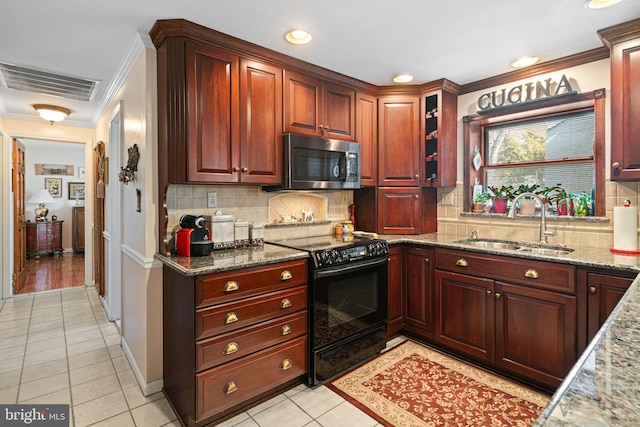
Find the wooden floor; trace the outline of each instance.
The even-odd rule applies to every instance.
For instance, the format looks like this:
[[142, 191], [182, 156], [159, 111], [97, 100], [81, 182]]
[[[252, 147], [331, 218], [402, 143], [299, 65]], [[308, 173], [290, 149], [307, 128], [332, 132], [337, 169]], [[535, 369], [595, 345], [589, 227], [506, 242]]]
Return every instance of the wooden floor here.
[[49, 256], [45, 255], [41, 256], [39, 260], [28, 259], [26, 263], [26, 273], [27, 277], [25, 286], [16, 292], [19, 294], [66, 288], [77, 286], [85, 285], [84, 262], [84, 254], [79, 254], [67, 253], [62, 256], [57, 255]]

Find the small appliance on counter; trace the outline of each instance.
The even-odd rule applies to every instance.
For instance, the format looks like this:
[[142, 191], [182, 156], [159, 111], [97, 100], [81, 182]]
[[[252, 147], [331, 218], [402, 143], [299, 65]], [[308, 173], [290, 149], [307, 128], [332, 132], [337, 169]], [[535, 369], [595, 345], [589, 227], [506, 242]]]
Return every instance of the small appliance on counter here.
[[176, 247], [178, 256], [183, 256], [187, 257], [196, 256], [205, 256], [210, 254], [213, 248], [213, 243], [210, 239], [210, 230], [205, 227], [205, 220], [204, 216], [182, 215], [179, 222], [181, 227], [176, 233]]

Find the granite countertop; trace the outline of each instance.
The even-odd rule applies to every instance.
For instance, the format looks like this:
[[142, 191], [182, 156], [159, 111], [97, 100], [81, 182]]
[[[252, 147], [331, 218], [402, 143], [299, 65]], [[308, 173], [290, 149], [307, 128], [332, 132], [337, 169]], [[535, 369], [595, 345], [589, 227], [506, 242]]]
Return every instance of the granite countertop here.
[[[638, 317], [640, 306], [640, 275], [635, 280], [605, 323], [576, 363], [534, 425], [539, 426], [581, 426], [640, 425], [640, 369], [637, 364], [640, 359], [640, 331]], [[640, 257], [613, 254], [607, 249], [583, 247], [575, 247], [573, 252], [557, 256], [523, 253], [512, 250], [475, 247], [459, 242], [470, 236], [449, 235], [432, 233], [420, 235], [385, 235], [379, 236], [390, 244], [409, 244], [456, 249], [564, 263], [580, 266], [640, 272]], [[185, 275], [196, 275], [248, 267], [308, 257], [308, 253], [265, 244], [264, 247], [218, 251], [207, 257], [170, 257], [156, 255], [164, 264]]]
[[202, 274], [206, 274], [251, 267], [292, 260], [308, 258], [307, 252], [285, 248], [268, 244], [264, 244], [264, 246], [245, 248], [218, 250], [214, 250], [209, 256], [195, 257], [165, 256], [157, 253], [155, 257], [168, 266], [180, 273], [186, 276], [193, 276]]

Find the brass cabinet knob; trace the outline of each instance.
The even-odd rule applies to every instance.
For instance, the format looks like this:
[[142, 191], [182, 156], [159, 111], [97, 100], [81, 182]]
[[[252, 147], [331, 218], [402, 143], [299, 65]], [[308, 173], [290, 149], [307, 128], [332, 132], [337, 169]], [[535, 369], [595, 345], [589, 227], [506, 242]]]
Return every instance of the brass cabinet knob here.
[[240, 168], [237, 166], [233, 168], [233, 171], [236, 172], [240, 171]]
[[227, 293], [237, 291], [239, 288], [239, 286], [237, 282], [233, 281], [229, 281], [224, 285], [223, 290], [223, 292]]
[[612, 168], [617, 169], [621, 168], [620, 167], [620, 163], [619, 162], [615, 162], [612, 164]]
[[495, 298], [498, 299], [500, 299], [502, 295], [501, 293], [497, 292], [495, 294]]
[[595, 294], [597, 290], [595, 286], [591, 286], [589, 287], [589, 291], [591, 294]]
[[491, 290], [487, 290], [486, 293], [487, 296], [491, 296], [492, 292]]
[[468, 267], [468, 262], [463, 258], [461, 258], [456, 261], [456, 266], [458, 266], [464, 268]]
[[416, 194], [413, 196], [417, 199], [420, 197], [418, 196], [420, 195]]
[[430, 259], [426, 258], [424, 260], [427, 265], [430, 261]]
[[287, 298], [286, 298], [282, 300], [280, 304], [280, 308], [283, 309], [291, 307], [292, 305], [291, 301]]
[[247, 167], [243, 167], [241, 168], [242, 172], [246, 172], [244, 173], [248, 172], [248, 168]]
[[224, 349], [223, 352], [224, 355], [229, 355], [239, 351], [239, 347], [237, 343], [235, 342], [231, 342], [227, 344]]
[[238, 384], [234, 381], [230, 381], [224, 386], [223, 391], [227, 395], [232, 393], [238, 390]]
[[283, 281], [291, 280], [293, 277], [291, 272], [287, 270], [285, 270], [281, 273], [280, 278], [280, 280]]
[[284, 336], [288, 335], [292, 333], [292, 328], [288, 325], [283, 325], [280, 331], [280, 335], [283, 336]]
[[324, 125], [324, 129], [327, 130], [329, 130], [329, 126], [328, 125]]
[[323, 125], [321, 124], [319, 124], [318, 127], [318, 129], [322, 130], [323, 129]]
[[539, 274], [536, 270], [532, 269], [528, 269], [524, 274], [524, 275], [526, 278], [537, 279], [539, 278]]
[[281, 362], [280, 366], [280, 370], [284, 371], [290, 369], [293, 365], [292, 361], [289, 359], [285, 359]]
[[233, 312], [231, 312], [226, 315], [224, 320], [223, 323], [226, 324], [230, 324], [238, 321], [239, 319], [237, 313]]

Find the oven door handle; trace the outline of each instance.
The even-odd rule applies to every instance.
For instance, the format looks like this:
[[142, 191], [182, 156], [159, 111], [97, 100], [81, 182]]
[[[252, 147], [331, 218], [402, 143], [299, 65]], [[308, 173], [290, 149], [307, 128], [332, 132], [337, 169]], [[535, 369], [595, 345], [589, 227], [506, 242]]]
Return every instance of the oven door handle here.
[[350, 272], [384, 265], [388, 263], [387, 256], [379, 258], [372, 261], [368, 261], [358, 262], [355, 264], [342, 265], [321, 270], [314, 271], [314, 278], [318, 279], [321, 278], [334, 276], [339, 275]]

